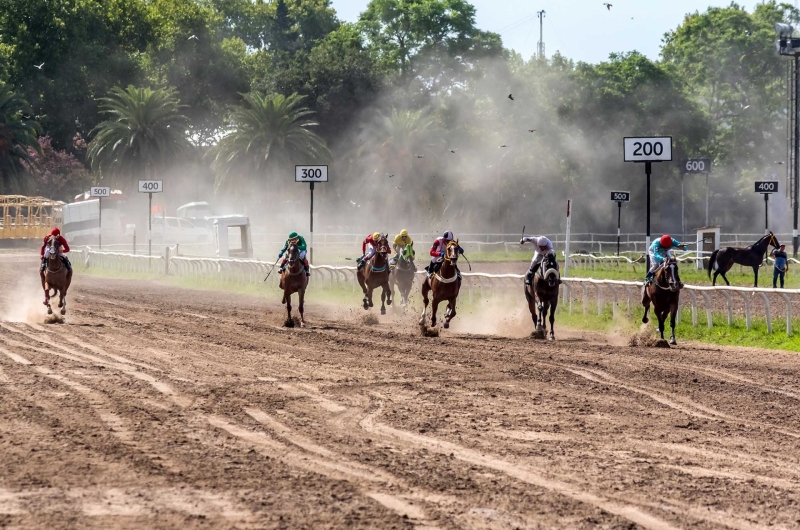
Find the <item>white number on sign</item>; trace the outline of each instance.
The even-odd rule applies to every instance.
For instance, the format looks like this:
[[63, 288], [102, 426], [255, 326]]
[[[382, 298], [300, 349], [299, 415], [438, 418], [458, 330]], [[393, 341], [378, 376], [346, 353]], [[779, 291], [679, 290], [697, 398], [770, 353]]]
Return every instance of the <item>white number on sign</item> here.
[[690, 160], [686, 162], [685, 171], [704, 172], [706, 167], [706, 162], [703, 160]]
[[110, 188], [106, 187], [91, 187], [90, 190], [90, 196], [97, 197], [108, 197], [110, 194]]
[[763, 192], [773, 192], [777, 191], [777, 184], [774, 182], [758, 182], [756, 186], [757, 190]]
[[625, 201], [629, 198], [628, 197], [627, 193], [623, 193], [615, 192], [613, 194], [612, 200], [619, 201]]

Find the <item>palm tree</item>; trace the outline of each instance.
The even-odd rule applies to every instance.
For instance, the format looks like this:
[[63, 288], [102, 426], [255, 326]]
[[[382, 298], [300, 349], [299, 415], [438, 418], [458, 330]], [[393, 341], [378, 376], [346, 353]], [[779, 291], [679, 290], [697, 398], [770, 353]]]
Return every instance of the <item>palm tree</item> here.
[[108, 97], [100, 99], [100, 112], [110, 117], [94, 129], [95, 136], [88, 148], [87, 157], [93, 168], [103, 175], [109, 175], [116, 184], [128, 189], [138, 177], [153, 178], [156, 170], [179, 158], [184, 157], [192, 148], [187, 136], [188, 118], [182, 114], [177, 92], [171, 88], [154, 89], [129, 86], [125, 89], [118, 87], [111, 88]]
[[257, 93], [243, 94], [245, 105], [234, 109], [230, 118], [232, 125], [229, 132], [209, 152], [216, 175], [216, 186], [218, 191], [232, 173], [243, 170], [253, 175], [268, 174], [274, 166], [289, 165], [294, 163], [307, 164], [329, 161], [331, 155], [324, 140], [309, 128], [319, 125], [310, 116], [315, 112], [299, 105], [305, 97], [294, 93], [287, 97], [280, 95], [263, 96]]
[[4, 194], [15, 193], [25, 193], [29, 188], [29, 182], [25, 179], [26, 169], [26, 164], [33, 164], [34, 162], [29, 150], [38, 153], [42, 153], [37, 138], [38, 124], [28, 117], [32, 114], [29, 105], [12, 91], [0, 84], [0, 193]]

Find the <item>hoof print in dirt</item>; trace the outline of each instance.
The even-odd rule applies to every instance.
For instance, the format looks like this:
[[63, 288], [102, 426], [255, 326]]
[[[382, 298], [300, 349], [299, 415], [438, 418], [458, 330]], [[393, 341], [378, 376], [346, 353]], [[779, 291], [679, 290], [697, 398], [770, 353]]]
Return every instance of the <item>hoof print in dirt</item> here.
[[44, 319], [44, 323], [47, 324], [64, 324], [65, 322], [64, 318], [62, 316], [55, 314], [50, 314]]
[[288, 318], [284, 323], [284, 327], [289, 328], [302, 327], [299, 318], [295, 317], [291, 317], [293, 318]]
[[379, 323], [379, 321], [378, 317], [373, 314], [369, 313], [371, 314], [366, 315], [361, 319], [363, 324], [366, 325], [370, 326], [375, 325]]
[[545, 338], [545, 332], [542, 330], [538, 330], [531, 333], [531, 338], [538, 340], [544, 340]]

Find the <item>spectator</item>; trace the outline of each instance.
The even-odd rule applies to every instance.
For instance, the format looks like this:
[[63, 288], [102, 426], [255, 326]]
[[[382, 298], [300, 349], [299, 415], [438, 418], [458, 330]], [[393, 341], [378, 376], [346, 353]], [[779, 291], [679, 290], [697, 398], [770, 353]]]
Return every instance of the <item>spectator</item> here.
[[788, 263], [788, 257], [785, 251], [785, 245], [781, 244], [779, 248], [772, 251], [772, 255], [774, 259], [773, 274], [773, 288], [777, 288], [777, 282], [779, 276], [780, 278], [780, 287], [784, 289], [784, 278]]

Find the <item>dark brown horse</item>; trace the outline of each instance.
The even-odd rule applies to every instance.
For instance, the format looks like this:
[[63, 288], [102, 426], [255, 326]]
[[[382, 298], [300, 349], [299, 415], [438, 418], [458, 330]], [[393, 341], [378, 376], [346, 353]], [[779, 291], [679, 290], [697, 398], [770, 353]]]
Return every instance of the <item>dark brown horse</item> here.
[[558, 304], [560, 275], [556, 258], [554, 254], [547, 254], [540, 266], [538, 272], [535, 276], [532, 285], [524, 285], [524, 292], [536, 331], [542, 333], [546, 332], [546, 323], [545, 319], [549, 313], [550, 330], [548, 340], [554, 340], [554, 328], [555, 312]]
[[357, 278], [364, 294], [363, 303], [364, 310], [367, 310], [373, 306], [372, 296], [374, 289], [381, 287], [381, 303], [382, 301], [381, 312], [382, 316], [386, 314], [386, 305], [392, 306], [392, 290], [390, 284], [390, 275], [388, 255], [389, 253], [388, 234], [385, 235], [381, 235], [375, 243], [375, 253], [366, 265], [357, 271]]
[[780, 245], [779, 242], [771, 231], [754, 244], [745, 248], [727, 247], [714, 251], [711, 256], [708, 262], [707, 271], [710, 279], [712, 271], [714, 272], [712, 285], [716, 284], [717, 275], [721, 275], [728, 286], [730, 284], [726, 277], [726, 273], [736, 264], [752, 267], [754, 272], [754, 287], [758, 287], [758, 271], [763, 262], [764, 255], [770, 245], [777, 249]]
[[304, 314], [304, 297], [308, 282], [303, 261], [299, 257], [300, 253], [295, 242], [292, 242], [287, 250], [287, 259], [286, 268], [281, 274], [279, 287], [284, 291], [282, 302], [287, 307], [287, 316], [286, 325], [291, 327], [293, 324], [292, 315], [291, 296], [296, 293], [299, 297], [298, 310], [300, 315], [301, 327], [305, 327]]
[[414, 261], [415, 257], [415, 253], [411, 244], [409, 244], [404, 247], [402, 252], [398, 259], [396, 264], [392, 271], [391, 279], [393, 296], [395, 286], [397, 286], [400, 293], [401, 301], [401, 306], [407, 306], [409, 297], [413, 284], [416, 268]]
[[67, 308], [67, 292], [71, 284], [72, 272], [68, 270], [61, 257], [59, 245], [57, 237], [51, 237], [48, 241], [48, 256], [46, 268], [42, 275], [45, 298], [44, 304], [47, 306], [47, 314], [53, 314], [50, 302], [51, 297], [58, 295], [59, 299], [58, 305], [61, 315], [65, 315]]
[[653, 311], [658, 320], [658, 329], [661, 335], [661, 339], [664, 339], [664, 327], [667, 314], [670, 314], [671, 337], [669, 342], [673, 345], [677, 344], [675, 337], [675, 322], [679, 304], [680, 290], [683, 286], [679, 276], [677, 259], [671, 258], [658, 269], [652, 282], [642, 287], [642, 303], [645, 309], [642, 320], [645, 324], [649, 322], [648, 312], [652, 301]]
[[431, 320], [431, 328], [436, 326], [438, 304], [446, 300], [448, 303], [444, 319], [444, 329], [449, 328], [449, 323], [456, 315], [456, 301], [460, 290], [461, 282], [458, 272], [457, 265], [459, 254], [459, 247], [458, 240], [448, 242], [446, 248], [442, 266], [431, 278], [426, 278], [422, 286], [422, 294], [424, 307], [419, 324], [424, 327], [429, 303], [429, 292], [433, 293]]

